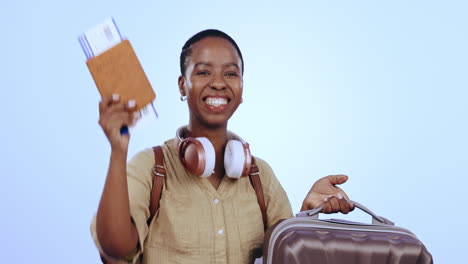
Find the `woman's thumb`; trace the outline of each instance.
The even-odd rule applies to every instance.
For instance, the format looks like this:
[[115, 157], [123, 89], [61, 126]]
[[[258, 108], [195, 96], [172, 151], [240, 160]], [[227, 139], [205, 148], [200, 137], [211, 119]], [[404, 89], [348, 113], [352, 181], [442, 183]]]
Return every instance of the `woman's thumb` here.
[[330, 175], [329, 174], [328, 179], [332, 185], [337, 185], [345, 183], [348, 179], [348, 177], [349, 176], [340, 174], [341, 175]]

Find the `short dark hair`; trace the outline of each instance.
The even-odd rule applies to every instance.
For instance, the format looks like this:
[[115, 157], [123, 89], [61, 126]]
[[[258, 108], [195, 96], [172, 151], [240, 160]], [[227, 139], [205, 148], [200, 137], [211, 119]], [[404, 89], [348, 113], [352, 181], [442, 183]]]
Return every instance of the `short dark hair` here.
[[235, 48], [241, 60], [242, 64], [242, 75], [244, 71], [244, 62], [241, 51], [236, 43], [230, 36], [223, 32], [219, 30], [215, 29], [208, 29], [200, 32], [196, 34], [186, 41], [182, 49], [180, 56], [180, 66], [181, 74], [184, 75], [186, 70], [186, 61], [187, 57], [191, 55], [191, 46], [195, 43], [205, 38], [210, 37], [215, 37], [222, 38], [230, 42]]

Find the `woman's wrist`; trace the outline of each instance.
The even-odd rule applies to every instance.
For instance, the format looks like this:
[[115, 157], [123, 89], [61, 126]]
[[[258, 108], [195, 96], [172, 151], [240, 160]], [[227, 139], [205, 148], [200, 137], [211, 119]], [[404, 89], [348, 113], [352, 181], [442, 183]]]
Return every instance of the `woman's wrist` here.
[[120, 147], [116, 147], [112, 146], [111, 151], [111, 160], [118, 161], [118, 160], [122, 160], [126, 162], [127, 157], [128, 149], [124, 149]]

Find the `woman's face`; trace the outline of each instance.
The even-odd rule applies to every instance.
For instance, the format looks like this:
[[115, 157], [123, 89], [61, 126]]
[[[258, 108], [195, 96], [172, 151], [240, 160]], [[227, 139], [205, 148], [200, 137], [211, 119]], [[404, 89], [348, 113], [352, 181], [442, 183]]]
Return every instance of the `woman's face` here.
[[241, 102], [243, 85], [241, 60], [234, 46], [228, 41], [222, 38], [214, 37], [207, 37], [193, 44], [191, 48], [191, 54], [187, 57], [186, 70], [185, 75], [179, 78], [179, 87], [182, 95], [186, 95], [190, 112], [190, 124], [213, 128], [227, 126], [227, 122]]

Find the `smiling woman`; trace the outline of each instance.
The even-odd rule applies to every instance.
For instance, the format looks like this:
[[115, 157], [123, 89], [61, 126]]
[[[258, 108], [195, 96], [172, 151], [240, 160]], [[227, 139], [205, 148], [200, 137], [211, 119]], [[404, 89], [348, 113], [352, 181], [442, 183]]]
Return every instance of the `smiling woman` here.
[[[153, 184], [152, 174], [155, 156], [152, 149], [142, 150], [126, 164], [129, 136], [120, 134], [120, 127], [134, 123], [132, 102], [121, 102], [117, 94], [100, 102], [100, 123], [112, 147], [108, 173], [97, 214], [91, 228], [94, 240], [107, 262], [158, 263], [252, 263], [263, 243], [264, 230], [281, 219], [292, 217], [292, 211], [287, 195], [268, 164], [259, 158], [251, 155], [248, 144], [239, 137], [227, 129], [228, 121], [242, 102], [244, 65], [242, 55], [235, 41], [223, 32], [216, 30], [205, 30], [190, 38], [184, 46], [180, 57], [181, 75], [177, 81], [182, 100], [187, 99], [190, 115], [188, 124], [177, 131], [175, 138], [167, 141], [162, 145], [165, 173], [159, 207], [153, 219], [149, 209]], [[347, 194], [333, 185], [343, 183], [348, 179], [343, 174], [319, 179], [304, 200], [302, 210], [312, 209], [323, 203], [326, 212], [340, 211], [346, 213], [354, 208], [345, 199]], [[259, 173], [257, 184], [251, 178]]]
[[[186, 68], [179, 78], [179, 85], [181, 96], [187, 96], [190, 113], [190, 118], [189, 129], [196, 137], [202, 128], [207, 126], [213, 128], [227, 128], [227, 123], [229, 119], [238, 107], [241, 102], [243, 85], [242, 78], [242, 69], [243, 65], [240, 53], [234, 48], [232, 43], [224, 38], [218, 37], [206, 37], [191, 45], [191, 55], [186, 57], [184, 64]], [[183, 72], [184, 67], [180, 68]]]
[[[238, 53], [230, 42], [225, 39], [218, 37], [206, 37], [191, 45], [192, 50], [191, 55], [187, 57], [186, 62], [187, 67], [184, 73], [179, 78], [179, 88], [182, 96], [187, 96], [188, 105], [190, 114], [188, 129], [189, 133], [185, 136], [194, 137], [208, 137], [213, 144], [217, 156], [222, 158], [226, 141], [228, 120], [234, 113], [241, 102], [243, 85], [241, 72], [242, 62]], [[214, 177], [210, 177], [211, 182], [217, 189], [224, 174], [224, 167], [222, 159], [218, 159], [215, 168]]]

